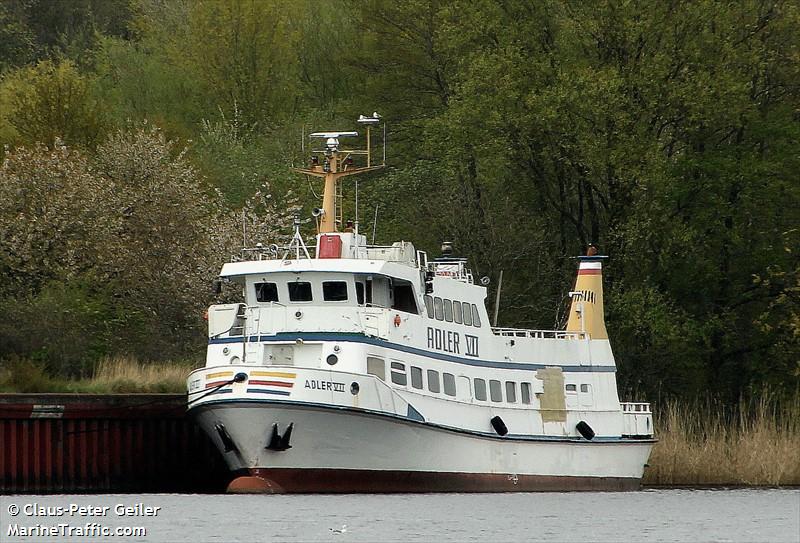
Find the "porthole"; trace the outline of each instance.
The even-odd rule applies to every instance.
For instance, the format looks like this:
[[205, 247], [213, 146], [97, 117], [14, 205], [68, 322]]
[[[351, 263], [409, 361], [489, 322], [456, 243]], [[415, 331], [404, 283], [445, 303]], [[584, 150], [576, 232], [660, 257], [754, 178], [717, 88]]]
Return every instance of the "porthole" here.
[[296, 319], [301, 319], [303, 315], [302, 311], [298, 311], [300, 310], [296, 311], [294, 315]]
[[327, 356], [326, 360], [327, 364], [332, 366], [338, 363], [338, 356], [334, 354], [331, 354]]
[[360, 392], [360, 387], [358, 383], [356, 382], [352, 382], [351, 384], [350, 391], [352, 395], [356, 395]]

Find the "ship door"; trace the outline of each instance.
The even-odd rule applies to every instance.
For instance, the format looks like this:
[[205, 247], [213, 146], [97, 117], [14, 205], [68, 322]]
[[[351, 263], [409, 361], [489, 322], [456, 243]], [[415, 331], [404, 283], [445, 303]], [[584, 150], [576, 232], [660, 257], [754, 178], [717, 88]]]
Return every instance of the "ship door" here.
[[365, 307], [362, 314], [364, 331], [367, 335], [375, 337], [381, 337], [386, 335], [385, 322], [386, 317], [383, 309], [377, 308]]

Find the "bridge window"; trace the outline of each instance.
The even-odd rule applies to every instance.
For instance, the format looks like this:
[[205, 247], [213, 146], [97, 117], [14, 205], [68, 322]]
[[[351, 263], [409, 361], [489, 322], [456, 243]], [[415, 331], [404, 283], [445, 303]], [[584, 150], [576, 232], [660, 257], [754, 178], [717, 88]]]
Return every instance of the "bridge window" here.
[[581, 384], [580, 387], [580, 392], [584, 393], [588, 393], [590, 389], [588, 384]]
[[430, 392], [439, 393], [440, 389], [439, 375], [437, 371], [433, 370], [427, 370], [428, 388]]
[[451, 300], [447, 299], [444, 299], [444, 317], [445, 321], [449, 322], [453, 322], [453, 309]]
[[502, 389], [500, 381], [496, 380], [490, 380], [489, 383], [490, 397], [492, 402], [503, 402], [502, 393]]
[[462, 323], [462, 307], [461, 302], [457, 301], [453, 301], [453, 319], [455, 323], [460, 324]]
[[474, 391], [476, 400], [486, 401], [487, 399], [486, 388], [486, 384], [484, 379], [476, 378], [474, 380]]
[[396, 281], [393, 284], [393, 300], [392, 309], [414, 314], [418, 314], [418, 310], [414, 295], [413, 286], [409, 283], [400, 283]]
[[443, 302], [441, 298], [435, 296], [434, 300], [435, 320], [443, 320]]
[[310, 282], [305, 282], [298, 281], [287, 283], [290, 301], [295, 302], [307, 302], [312, 301], [312, 291]]
[[472, 314], [470, 306], [471, 305], [467, 303], [463, 303], [463, 323], [466, 325], [472, 325]]
[[472, 304], [472, 322], [473, 326], [479, 327], [481, 326], [481, 322], [477, 306], [474, 304]]
[[407, 377], [405, 368], [404, 364], [397, 362], [391, 362], [391, 382], [398, 385], [407, 386]]
[[421, 368], [412, 366], [410, 369], [411, 379], [411, 386], [416, 389], [423, 389], [423, 376]]
[[521, 400], [523, 404], [531, 404], [531, 383], [525, 382], [520, 383], [521, 391]]
[[334, 302], [343, 301], [347, 301], [348, 297], [347, 290], [347, 283], [343, 281], [323, 281], [322, 285], [323, 287], [323, 297], [324, 301], [330, 301]]
[[505, 382], [506, 396], [506, 401], [510, 403], [516, 403], [516, 382], [507, 381]]
[[385, 363], [383, 359], [375, 357], [367, 357], [367, 373], [375, 376], [380, 379], [385, 381]]
[[566, 392], [571, 393], [575, 393], [577, 392], [577, 388], [576, 384], [567, 384], [566, 387]]
[[258, 302], [279, 302], [277, 286], [276, 283], [268, 282], [260, 283], [255, 284], [256, 298]]
[[443, 388], [445, 394], [452, 397], [456, 396], [456, 387], [454, 375], [449, 373], [443, 373]]
[[425, 296], [424, 297], [424, 301], [426, 308], [428, 318], [432, 319], [434, 318], [434, 314], [433, 299], [431, 296], [427, 295]]

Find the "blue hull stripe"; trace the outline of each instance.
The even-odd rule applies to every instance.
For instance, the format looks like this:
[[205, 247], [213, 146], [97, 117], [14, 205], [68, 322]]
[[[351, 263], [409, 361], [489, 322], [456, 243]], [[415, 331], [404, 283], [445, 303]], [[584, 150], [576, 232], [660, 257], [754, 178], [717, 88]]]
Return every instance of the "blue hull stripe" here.
[[[593, 366], [523, 363], [517, 363], [464, 358], [394, 343], [379, 339], [359, 334], [325, 333], [279, 333], [274, 335], [250, 336], [248, 342], [258, 343], [260, 342], [269, 343], [301, 340], [306, 341], [329, 341], [363, 343], [432, 358], [471, 366], [523, 370], [536, 370], [551, 367], [560, 367], [566, 372], [616, 372], [616, 366]], [[210, 344], [242, 343], [242, 337], [218, 338], [208, 340]]]
[[391, 413], [333, 405], [310, 402], [302, 402], [287, 400], [259, 398], [260, 399], [223, 399], [206, 401], [199, 405], [190, 407], [189, 410], [208, 408], [212, 409], [217, 406], [244, 407], [255, 405], [267, 408], [271, 405], [283, 407], [289, 407], [335, 411], [344, 411], [367, 416], [376, 416], [394, 419], [400, 422], [418, 424], [440, 430], [505, 441], [532, 441], [583, 444], [617, 444], [622, 443], [633, 444], [654, 443], [658, 440], [651, 438], [636, 439], [624, 437], [598, 436], [589, 441], [579, 436], [569, 437], [558, 436], [515, 434], [510, 433], [502, 437], [494, 433], [483, 432], [443, 425], [417, 419], [414, 415], [405, 417]]

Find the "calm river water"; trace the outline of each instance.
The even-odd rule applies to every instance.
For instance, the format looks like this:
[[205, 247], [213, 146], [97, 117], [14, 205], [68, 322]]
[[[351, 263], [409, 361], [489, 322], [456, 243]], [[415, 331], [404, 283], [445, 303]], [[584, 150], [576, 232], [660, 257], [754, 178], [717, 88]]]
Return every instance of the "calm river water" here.
[[[424, 542], [639, 541], [770, 541], [800, 542], [800, 490], [649, 490], [627, 493], [458, 494], [302, 496], [160, 495], [0, 496], [1, 542], [31, 541], [64, 542], [90, 541], [189, 542], [341, 542], [419, 541]], [[100, 529], [123, 530], [115, 537], [102, 537]], [[126, 536], [139, 527], [146, 529], [146, 536]], [[51, 535], [42, 535], [44, 530], [54, 530]]]

